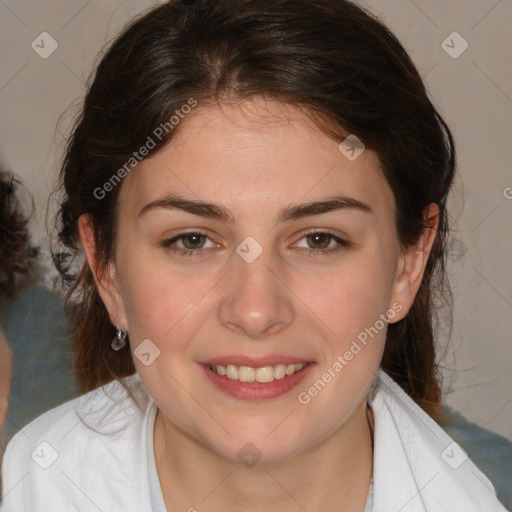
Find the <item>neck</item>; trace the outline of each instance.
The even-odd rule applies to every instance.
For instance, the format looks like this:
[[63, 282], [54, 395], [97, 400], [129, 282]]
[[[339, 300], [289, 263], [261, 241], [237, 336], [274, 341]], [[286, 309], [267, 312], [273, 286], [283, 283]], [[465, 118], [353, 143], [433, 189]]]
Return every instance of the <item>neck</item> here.
[[210, 512], [242, 509], [246, 512], [294, 510], [350, 512], [363, 511], [366, 500], [373, 467], [372, 432], [368, 415], [366, 401], [363, 401], [347, 421], [329, 436], [317, 444], [284, 461], [255, 465], [247, 469], [238, 462], [222, 457], [190, 437], [158, 411], [155, 426], [154, 448], [157, 469], [167, 510], [200, 510], [206, 506]]

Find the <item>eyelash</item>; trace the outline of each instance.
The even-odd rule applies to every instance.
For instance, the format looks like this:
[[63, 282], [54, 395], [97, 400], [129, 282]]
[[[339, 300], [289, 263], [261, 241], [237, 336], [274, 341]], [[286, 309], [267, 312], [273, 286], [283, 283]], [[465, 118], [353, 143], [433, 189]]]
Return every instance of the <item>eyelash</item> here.
[[[327, 256], [343, 249], [347, 249], [351, 247], [351, 244], [345, 240], [327, 231], [323, 231], [312, 231], [305, 234], [299, 239], [299, 241], [311, 235], [327, 235], [332, 240], [336, 241], [338, 245], [329, 249], [306, 249], [308, 256]], [[160, 244], [163, 248], [181, 256], [186, 256], [190, 257], [195, 256], [202, 256], [205, 249], [184, 249], [173, 247], [171, 246], [177, 242], [188, 236], [197, 235], [208, 237], [206, 234], [198, 231], [191, 231], [179, 235], [170, 239], [165, 240]]]

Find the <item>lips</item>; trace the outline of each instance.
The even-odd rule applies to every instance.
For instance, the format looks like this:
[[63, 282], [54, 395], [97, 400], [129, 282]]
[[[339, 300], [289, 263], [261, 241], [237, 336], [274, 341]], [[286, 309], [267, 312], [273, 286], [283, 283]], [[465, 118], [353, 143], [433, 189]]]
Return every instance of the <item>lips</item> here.
[[297, 386], [316, 365], [313, 361], [297, 357], [280, 355], [261, 357], [251, 357], [239, 355], [212, 358], [199, 364], [210, 382], [222, 392], [238, 399], [247, 400], [261, 400], [275, 398], [288, 392]]

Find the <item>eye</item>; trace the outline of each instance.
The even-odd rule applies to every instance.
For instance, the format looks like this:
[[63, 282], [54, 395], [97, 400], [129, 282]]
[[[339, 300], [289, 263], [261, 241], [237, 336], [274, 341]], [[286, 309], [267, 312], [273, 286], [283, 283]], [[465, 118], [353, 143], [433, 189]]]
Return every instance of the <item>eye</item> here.
[[307, 250], [309, 255], [328, 255], [339, 250], [348, 248], [352, 245], [345, 240], [327, 231], [314, 231], [307, 234], [300, 239], [299, 243], [303, 240], [307, 243], [307, 247], [302, 247]]
[[[208, 249], [219, 246], [204, 233], [195, 231], [180, 234], [170, 239], [164, 240], [160, 245], [165, 249], [184, 256], [202, 256]], [[308, 254], [313, 256], [324, 255], [328, 255], [343, 249], [351, 247], [351, 244], [345, 240], [327, 231], [314, 231], [305, 235], [299, 240], [298, 244], [304, 240], [308, 246], [300, 248], [306, 249]], [[206, 245], [209, 239], [210, 245]]]
[[161, 246], [166, 249], [176, 253], [180, 255], [193, 256], [201, 255], [205, 249], [218, 246], [210, 240], [211, 244], [209, 247], [205, 247], [205, 242], [210, 239], [206, 234], [199, 232], [187, 232], [162, 242]]

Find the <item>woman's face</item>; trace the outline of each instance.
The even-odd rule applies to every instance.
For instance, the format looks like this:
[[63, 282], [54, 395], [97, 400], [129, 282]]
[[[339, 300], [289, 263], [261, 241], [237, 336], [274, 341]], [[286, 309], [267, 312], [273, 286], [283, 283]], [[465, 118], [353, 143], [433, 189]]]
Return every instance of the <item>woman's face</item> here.
[[[144, 160], [125, 178], [120, 192], [116, 262], [99, 287], [113, 323], [128, 331], [136, 368], [145, 386], [167, 418], [178, 429], [220, 455], [235, 460], [241, 447], [252, 442], [267, 461], [284, 459], [316, 445], [345, 424], [364, 401], [380, 363], [386, 334], [386, 313], [391, 323], [405, 317], [419, 285], [426, 258], [401, 255], [395, 225], [395, 205], [392, 191], [381, 174], [377, 157], [371, 150], [343, 152], [297, 108], [257, 98], [238, 105], [199, 106], [184, 119], [172, 143], [154, 157]], [[299, 372], [283, 376], [293, 363], [309, 363]], [[225, 367], [216, 374], [208, 365]], [[268, 382], [240, 382], [254, 378]]]

